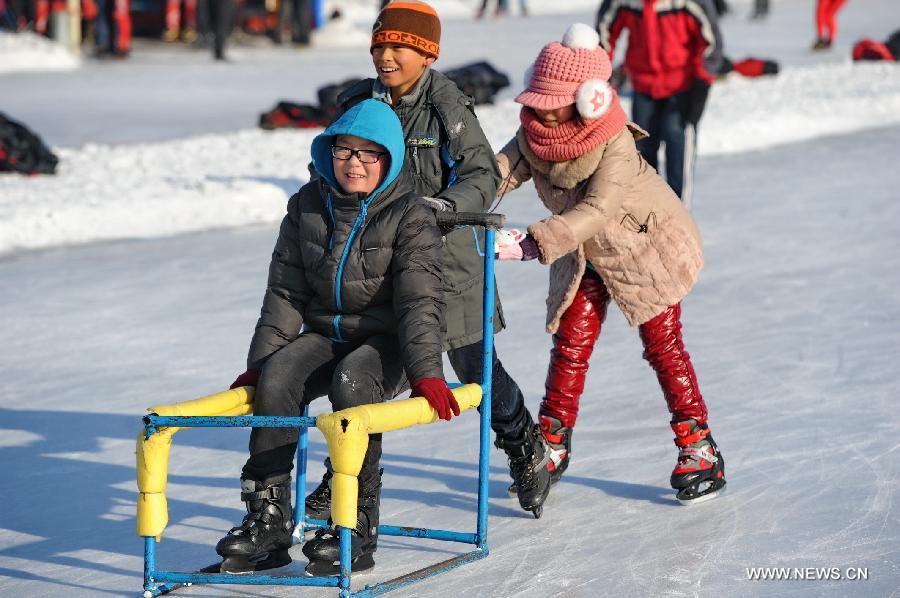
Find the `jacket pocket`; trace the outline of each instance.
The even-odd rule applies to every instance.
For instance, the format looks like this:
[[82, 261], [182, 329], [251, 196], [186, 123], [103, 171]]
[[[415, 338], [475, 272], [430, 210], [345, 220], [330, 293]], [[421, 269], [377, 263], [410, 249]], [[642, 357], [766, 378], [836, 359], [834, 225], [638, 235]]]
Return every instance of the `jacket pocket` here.
[[468, 289], [476, 284], [480, 285], [483, 278], [484, 242], [483, 232], [472, 227], [463, 227], [454, 230], [446, 235], [444, 242], [444, 283], [447, 290], [460, 292]]

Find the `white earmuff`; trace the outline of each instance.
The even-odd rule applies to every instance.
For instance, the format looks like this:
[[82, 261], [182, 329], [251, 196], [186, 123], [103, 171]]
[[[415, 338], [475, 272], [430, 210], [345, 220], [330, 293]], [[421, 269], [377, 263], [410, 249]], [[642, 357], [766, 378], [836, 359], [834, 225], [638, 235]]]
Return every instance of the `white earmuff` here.
[[583, 119], [598, 119], [605, 115], [613, 103], [614, 97], [614, 92], [611, 86], [606, 81], [599, 79], [589, 79], [582, 83], [579, 87], [576, 93], [576, 109]]

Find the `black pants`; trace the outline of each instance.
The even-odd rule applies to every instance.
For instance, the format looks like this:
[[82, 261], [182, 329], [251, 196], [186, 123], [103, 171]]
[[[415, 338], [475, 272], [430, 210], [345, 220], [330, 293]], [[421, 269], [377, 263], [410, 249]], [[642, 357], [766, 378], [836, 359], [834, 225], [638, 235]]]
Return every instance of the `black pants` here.
[[[533, 421], [525, 406], [523, 394], [517, 384], [504, 369], [494, 349], [493, 354], [491, 420], [491, 426], [498, 438], [511, 439], [521, 438], [523, 430]], [[481, 384], [482, 378], [482, 344], [481, 341], [449, 351], [448, 356], [451, 364], [460, 382]]]
[[[304, 396], [316, 397], [327, 393], [335, 411], [359, 405], [382, 402], [390, 399], [403, 390], [406, 383], [396, 336], [373, 336], [362, 343], [336, 343], [319, 334], [305, 333], [271, 356], [262, 367], [254, 399], [254, 415], [298, 416], [302, 413]], [[253, 428], [250, 440], [250, 457], [243, 469], [243, 478], [261, 480], [273, 475], [291, 472], [298, 436], [297, 428]], [[369, 446], [360, 477], [362, 487], [370, 477], [377, 475], [381, 449], [381, 434], [370, 435]]]
[[313, 25], [312, 0], [286, 0], [282, 6], [282, 14], [290, 8], [290, 21], [291, 39], [293, 43], [302, 44], [309, 44]]
[[234, 22], [234, 4], [233, 0], [207, 0], [209, 13], [209, 23], [214, 35], [214, 41], [213, 45], [214, 57], [218, 60], [224, 59], [224, 51], [226, 40], [230, 36]]
[[[660, 144], [665, 142], [666, 181], [689, 210], [691, 206], [694, 164], [696, 153], [696, 124], [702, 112], [702, 105], [699, 114], [694, 107], [690, 91], [683, 91], [667, 98], [655, 99], [646, 94], [635, 92], [632, 102], [632, 121], [648, 132], [650, 136], [636, 141], [636, 147], [650, 166], [658, 171]], [[688, 106], [693, 114], [688, 118]]]

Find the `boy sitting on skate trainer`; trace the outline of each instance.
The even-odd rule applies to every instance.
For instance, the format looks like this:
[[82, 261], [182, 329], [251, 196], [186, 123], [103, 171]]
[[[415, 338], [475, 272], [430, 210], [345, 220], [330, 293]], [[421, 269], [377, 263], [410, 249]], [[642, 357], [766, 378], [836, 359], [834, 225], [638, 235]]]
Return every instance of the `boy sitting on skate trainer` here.
[[[305, 396], [328, 394], [334, 410], [390, 400], [410, 381], [413, 395], [424, 397], [444, 420], [460, 410], [444, 379], [441, 355], [441, 330], [444, 307], [441, 268], [441, 235], [432, 212], [417, 195], [408, 172], [402, 168], [405, 156], [402, 126], [393, 111], [382, 102], [367, 100], [352, 107], [312, 142], [312, 158], [320, 178], [303, 186], [289, 201], [272, 257], [260, 316], [250, 346], [246, 370], [231, 386], [255, 386], [254, 416], [299, 416]], [[241, 474], [241, 498], [249, 513], [217, 543], [216, 551], [223, 557], [222, 572], [237, 573], [274, 568], [289, 563], [293, 527], [290, 477], [298, 438], [297, 428], [262, 428], [251, 430], [250, 455]], [[351, 561], [353, 571], [371, 568], [377, 544], [379, 515], [381, 436], [372, 434], [359, 477], [358, 526], [351, 534]], [[334, 562], [339, 560], [339, 540], [334, 530], [326, 530], [304, 544], [303, 551], [310, 561], [307, 570], [316, 575], [337, 573]]]

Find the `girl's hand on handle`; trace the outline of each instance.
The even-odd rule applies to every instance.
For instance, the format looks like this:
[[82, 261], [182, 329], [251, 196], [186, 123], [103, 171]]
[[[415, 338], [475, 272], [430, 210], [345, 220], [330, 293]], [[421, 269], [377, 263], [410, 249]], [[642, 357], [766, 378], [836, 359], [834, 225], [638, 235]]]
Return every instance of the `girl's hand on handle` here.
[[505, 229], [497, 232], [495, 239], [495, 258], [501, 260], [520, 260], [525, 261], [535, 259], [539, 256], [539, 250], [537, 244], [532, 236], [517, 229]]

